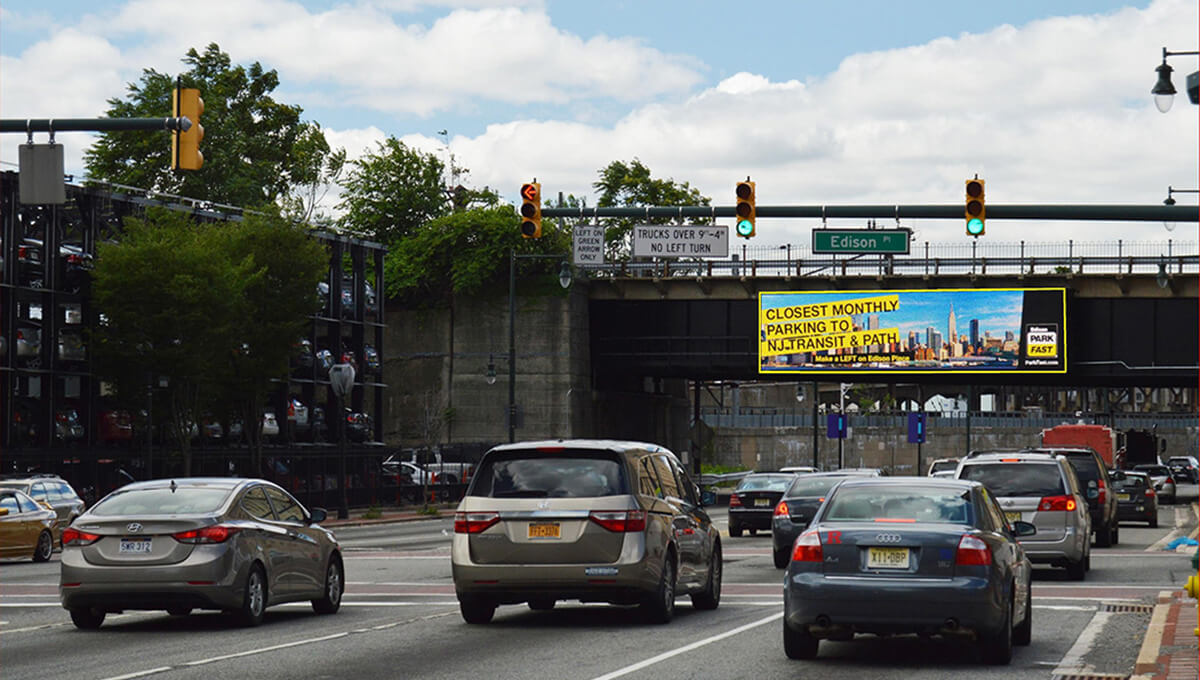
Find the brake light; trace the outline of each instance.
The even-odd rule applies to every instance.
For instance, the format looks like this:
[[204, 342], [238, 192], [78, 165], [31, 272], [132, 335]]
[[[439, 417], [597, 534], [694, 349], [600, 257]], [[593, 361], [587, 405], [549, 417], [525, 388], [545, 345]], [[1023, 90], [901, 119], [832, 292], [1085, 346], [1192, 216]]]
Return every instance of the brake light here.
[[175, 533], [171, 536], [180, 543], [197, 544], [216, 544], [224, 542], [239, 531], [238, 527], [219, 524]]
[[729, 503], [729, 507], [741, 507], [742, 503], [739, 495], [735, 493], [731, 495]]
[[499, 513], [494, 511], [487, 511], [485, 512], [455, 512], [454, 528], [456, 534], [477, 534], [482, 532], [499, 522]]
[[1145, 492], [1145, 496], [1148, 497], [1153, 497], [1157, 494], [1155, 494], [1155, 490], [1152, 488], [1147, 488]]
[[589, 519], [609, 531], [621, 533], [645, 531], [646, 525], [646, 510], [629, 510], [627, 511], [593, 511], [589, 513]]
[[1038, 510], [1043, 511], [1074, 511], [1077, 506], [1075, 499], [1071, 496], [1048, 496], [1043, 498], [1039, 501]]
[[84, 546], [89, 545], [100, 539], [100, 535], [83, 532], [73, 528], [68, 527], [62, 531], [61, 541], [64, 546]]
[[1107, 491], [1105, 482], [1101, 478], [1098, 482], [1098, 503], [1103, 506], [1106, 502], [1106, 495]]
[[991, 552], [986, 543], [976, 536], [965, 534], [961, 538], [957, 548], [955, 564], [961, 566], [986, 566], [992, 564], [992, 557]]
[[785, 501], [780, 501], [777, 505], [774, 511], [774, 516], [789, 516], [789, 510], [788, 506]]
[[795, 543], [792, 555], [792, 561], [801, 562], [823, 562], [823, 553], [819, 533], [815, 530], [809, 530], [802, 533], [797, 539]]

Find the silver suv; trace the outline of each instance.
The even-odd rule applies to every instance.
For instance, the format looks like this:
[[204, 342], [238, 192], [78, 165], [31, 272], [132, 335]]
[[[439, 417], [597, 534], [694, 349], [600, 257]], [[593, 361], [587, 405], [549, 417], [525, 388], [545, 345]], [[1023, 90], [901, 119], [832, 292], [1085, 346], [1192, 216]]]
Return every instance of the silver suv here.
[[1090, 568], [1091, 522], [1087, 500], [1074, 469], [1065, 456], [1033, 452], [1010, 452], [992, 453], [973, 453], [961, 463], [958, 469], [958, 478], [982, 482], [995, 497], [1009, 522], [1020, 520], [1036, 525], [1037, 533], [1020, 541], [1031, 562], [1065, 567], [1071, 580], [1082, 580]]
[[689, 594], [694, 608], [712, 610], [719, 605], [722, 570], [720, 535], [705, 512], [700, 492], [671, 451], [653, 444], [603, 440], [554, 440], [496, 446], [484, 456], [456, 513], [451, 553], [453, 578], [462, 616], [471, 625], [490, 622], [498, 605], [525, 603], [533, 610], [549, 610], [560, 600], [640, 605], [649, 619], [665, 624], [673, 618], [676, 594]]

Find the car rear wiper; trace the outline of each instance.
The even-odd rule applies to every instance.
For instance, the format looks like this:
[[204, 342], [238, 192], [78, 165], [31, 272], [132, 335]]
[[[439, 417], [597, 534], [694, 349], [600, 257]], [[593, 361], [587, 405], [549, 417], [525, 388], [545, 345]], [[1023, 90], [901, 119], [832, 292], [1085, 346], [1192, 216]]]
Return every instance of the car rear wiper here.
[[509, 491], [493, 492], [492, 497], [529, 498], [541, 498], [548, 497], [549, 493], [544, 490], [519, 489]]

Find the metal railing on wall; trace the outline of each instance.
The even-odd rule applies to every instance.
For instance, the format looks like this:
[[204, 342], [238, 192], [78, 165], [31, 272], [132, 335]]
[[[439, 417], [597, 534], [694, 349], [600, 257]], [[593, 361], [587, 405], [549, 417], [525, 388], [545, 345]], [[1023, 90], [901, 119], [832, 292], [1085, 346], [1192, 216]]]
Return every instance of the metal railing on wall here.
[[[1066, 423], [1078, 423], [1108, 425], [1117, 429], [1157, 429], [1161, 431], [1183, 431], [1200, 429], [1200, 416], [1196, 413], [1102, 413], [1078, 415], [1074, 413], [1045, 413], [1034, 415], [1018, 412], [1001, 412], [975, 411], [970, 413], [970, 427], [1021, 428], [1047, 428]], [[743, 408], [734, 413], [729, 409], [701, 409], [701, 419], [705, 425], [714, 428], [750, 429], [763, 428], [810, 428], [814, 425], [811, 411], [764, 408]], [[851, 427], [878, 427], [907, 428], [907, 412], [850, 412]], [[953, 412], [927, 412], [929, 428], [967, 428], [968, 415], [965, 411]], [[823, 427], [825, 414], [818, 414], [817, 426]]]

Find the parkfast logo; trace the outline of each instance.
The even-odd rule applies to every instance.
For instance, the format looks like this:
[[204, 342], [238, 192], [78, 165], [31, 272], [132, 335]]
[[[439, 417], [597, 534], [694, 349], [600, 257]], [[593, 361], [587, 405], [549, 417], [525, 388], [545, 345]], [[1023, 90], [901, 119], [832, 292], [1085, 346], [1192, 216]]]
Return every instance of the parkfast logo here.
[[1026, 349], [1025, 353], [1027, 358], [1048, 359], [1058, 358], [1058, 334], [1056, 325], [1031, 325], [1026, 327]]

